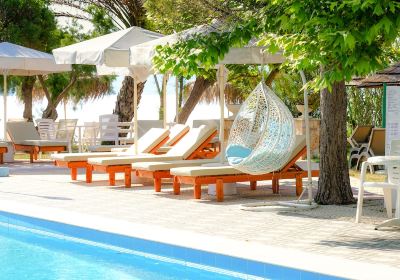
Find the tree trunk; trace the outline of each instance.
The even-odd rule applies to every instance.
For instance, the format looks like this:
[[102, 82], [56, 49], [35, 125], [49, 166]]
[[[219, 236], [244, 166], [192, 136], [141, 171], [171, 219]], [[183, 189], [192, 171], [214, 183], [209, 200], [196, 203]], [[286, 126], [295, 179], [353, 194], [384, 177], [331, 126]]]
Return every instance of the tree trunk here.
[[332, 92], [325, 89], [321, 91], [320, 105], [321, 109], [320, 154], [320, 174], [317, 193], [315, 199], [317, 203], [326, 205], [331, 204], [347, 204], [354, 203], [353, 195], [350, 184], [349, 173], [347, 162], [346, 143], [346, 119], [347, 99], [345, 87], [345, 81], [333, 83]]
[[[119, 115], [119, 122], [129, 122], [133, 119], [134, 113], [133, 114], [134, 92], [134, 79], [131, 77], [125, 77], [122, 86], [118, 95], [116, 104], [113, 113]], [[145, 82], [141, 83], [138, 83], [138, 104], [140, 103], [141, 95], [144, 88]]]
[[190, 115], [193, 110], [198, 103], [201, 98], [202, 95], [208, 87], [210, 87], [213, 83], [213, 81], [206, 79], [202, 77], [197, 77], [194, 85], [189, 97], [182, 108], [179, 114], [179, 123], [183, 124], [186, 123], [186, 122]]
[[42, 114], [42, 118], [44, 118], [56, 120], [58, 116], [58, 113], [56, 109], [57, 106], [50, 102], [49, 101], [45, 110], [44, 110]]
[[31, 122], [33, 121], [32, 108], [32, 92], [36, 78], [35, 76], [31, 76], [29, 77], [24, 77], [22, 83], [21, 87], [24, 106], [23, 118], [24, 118]]

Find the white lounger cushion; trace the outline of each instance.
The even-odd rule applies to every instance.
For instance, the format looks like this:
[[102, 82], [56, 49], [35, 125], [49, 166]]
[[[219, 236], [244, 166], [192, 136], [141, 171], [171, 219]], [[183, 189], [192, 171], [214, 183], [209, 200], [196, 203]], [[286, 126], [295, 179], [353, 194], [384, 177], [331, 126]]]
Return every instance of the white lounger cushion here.
[[[62, 161], [86, 161], [90, 158], [104, 157], [131, 156], [134, 154], [134, 151], [130, 150], [125, 152], [105, 152], [73, 153], [55, 154], [51, 155], [51, 159]], [[146, 152], [144, 151], [149, 151], [152, 149], [168, 136], [169, 132], [167, 129], [156, 128], [152, 128], [144, 135], [138, 140], [142, 142], [140, 142], [138, 147], [143, 149], [141, 151], [139, 148], [139, 156]]]
[[25, 140], [21, 141], [17, 141], [13, 143], [16, 144], [30, 146], [48, 147], [53, 146], [51, 147], [58, 146], [68, 146], [68, 141], [60, 140]]
[[203, 125], [202, 127], [196, 128], [191, 129], [172, 149], [163, 155], [149, 155], [144, 157], [142, 156], [128, 156], [96, 158], [90, 159], [88, 161], [89, 164], [98, 165], [121, 165], [130, 164], [141, 161], [170, 161], [183, 160], [190, 156], [202, 143], [216, 131], [216, 127], [211, 127]]
[[[186, 167], [172, 168], [170, 172], [172, 175], [183, 176], [211, 176], [234, 175], [243, 174], [242, 172], [228, 165], [228, 162], [223, 164], [219, 164], [215, 166], [202, 166]], [[294, 151], [293, 150], [290, 158], [285, 165], [287, 165], [294, 157], [296, 155], [306, 146], [305, 140], [305, 136], [301, 135], [296, 136]]]
[[89, 164], [98, 165], [103, 165], [107, 166], [116, 165], [128, 165], [136, 162], [151, 161], [169, 161], [182, 160], [182, 158], [180, 157], [163, 155], [143, 154], [144, 155], [132, 156], [125, 156], [107, 157], [93, 158], [89, 158], [88, 161]]
[[182, 167], [189, 166], [199, 166], [203, 164], [211, 163], [215, 163], [217, 159], [199, 159], [197, 160], [184, 160], [165, 162], [142, 162], [134, 163], [132, 164], [132, 168], [137, 170], [156, 171], [164, 171], [169, 170], [172, 168]]
[[9, 134], [13, 142], [18, 144], [22, 141], [27, 140], [41, 140], [39, 134], [34, 126], [35, 125], [31, 122], [26, 122], [21, 121], [17, 122], [7, 122], [7, 131]]
[[170, 171], [171, 175], [184, 176], [188, 176], [192, 177], [197, 176], [206, 176], [229, 175], [236, 175], [243, 174], [242, 172], [234, 168], [227, 163], [225, 164], [221, 164], [221, 163], [216, 166], [202, 166], [186, 167], [172, 168]]
[[174, 144], [178, 140], [190, 130], [188, 129], [190, 129], [188, 125], [180, 124], [175, 124], [170, 130], [170, 138], [165, 144], [165, 146], [170, 146]]
[[197, 128], [193, 128], [170, 150], [165, 154], [171, 156], [179, 156], [184, 159], [188, 158], [200, 145], [216, 131], [216, 126], [211, 126], [202, 125]]
[[114, 152], [92, 152], [94, 153], [89, 152], [87, 153], [69, 153], [53, 154], [51, 155], [51, 159], [55, 160], [71, 162], [78, 161], [87, 161], [89, 158], [94, 157], [116, 156], [117, 156], [122, 153]]

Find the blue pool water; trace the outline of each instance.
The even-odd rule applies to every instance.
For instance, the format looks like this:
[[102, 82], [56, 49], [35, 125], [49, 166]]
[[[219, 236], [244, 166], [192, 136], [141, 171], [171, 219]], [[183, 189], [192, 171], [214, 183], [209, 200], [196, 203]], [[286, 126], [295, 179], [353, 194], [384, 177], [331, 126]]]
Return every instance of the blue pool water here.
[[155, 279], [159, 280], [168, 279], [300, 279], [325, 279], [333, 280], [337, 278], [320, 274], [267, 264], [170, 245], [68, 225], [0, 212], [0, 279], [11, 279], [15, 280], [24, 279], [93, 279], [97, 280], [108, 279]]

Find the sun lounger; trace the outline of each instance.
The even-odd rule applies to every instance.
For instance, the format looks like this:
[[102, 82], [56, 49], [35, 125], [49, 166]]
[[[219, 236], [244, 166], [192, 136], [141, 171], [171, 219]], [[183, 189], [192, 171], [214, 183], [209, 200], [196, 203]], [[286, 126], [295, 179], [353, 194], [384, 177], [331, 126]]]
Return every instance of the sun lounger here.
[[373, 125], [358, 125], [354, 130], [352, 134], [347, 140], [348, 142], [351, 146], [350, 155], [354, 153], [358, 153], [362, 147], [363, 145], [367, 145], [369, 141], [369, 138], [371, 134], [373, 127]]
[[[350, 160], [350, 162], [356, 162], [356, 169], [359, 169], [361, 167], [361, 163], [365, 161], [370, 157], [375, 156], [384, 156], [385, 154], [385, 129], [383, 128], [373, 128], [371, 134], [368, 145], [358, 153], [351, 155]], [[376, 167], [371, 166], [370, 169], [372, 173], [373, 173], [375, 169], [374, 168]]]
[[[55, 165], [62, 167], [67, 167], [71, 169], [71, 176], [72, 180], [77, 180], [77, 168], [86, 168], [88, 159], [96, 157], [119, 156], [135, 155], [135, 146], [131, 144], [130, 148], [123, 152], [118, 151], [114, 152], [100, 152], [78, 153], [66, 153], [62, 154], [52, 155], [52, 157], [55, 161]], [[144, 135], [138, 140], [138, 152], [143, 155], [155, 153], [162, 145], [168, 141], [169, 137], [169, 130], [161, 128], [152, 128]]]
[[136, 177], [148, 178], [153, 179], [154, 183], [154, 188], [155, 192], [161, 192], [161, 180], [167, 178], [173, 178], [173, 175], [170, 174], [170, 170], [173, 168], [195, 166], [199, 166], [205, 164], [216, 163], [218, 159], [198, 159], [196, 160], [182, 160], [163, 162], [138, 162], [132, 164], [132, 169], [135, 170]]
[[5, 142], [0, 142], [0, 164], [3, 164], [4, 162], [4, 154], [8, 152], [7, 143]]
[[7, 122], [7, 131], [13, 143], [15, 151], [21, 151], [26, 152], [30, 154], [30, 161], [32, 164], [33, 160], [37, 160], [37, 156], [39, 152], [59, 152], [66, 151], [68, 146], [68, 141], [58, 140], [41, 140], [40, 136], [32, 122], [24, 122]]
[[208, 145], [217, 133], [216, 127], [212, 126], [212, 127], [203, 125], [198, 128], [193, 128], [174, 146], [166, 154], [160, 155], [131, 156], [127, 157], [115, 157], [93, 158], [88, 160], [88, 165], [86, 175], [86, 182], [90, 183], [92, 180], [92, 171], [97, 171], [109, 173], [109, 185], [115, 185], [115, 173], [125, 173], [125, 186], [130, 188], [131, 182], [131, 176], [132, 168], [131, 164], [136, 162], [157, 161], [165, 161], [184, 160], [199, 159], [214, 158], [219, 152], [219, 150], [212, 151], [207, 149]]
[[[304, 166], [300, 166], [297, 162], [306, 152], [305, 136], [297, 136], [296, 141], [295, 148], [292, 153], [289, 161], [282, 167], [271, 173], [258, 175], [253, 175], [244, 173], [227, 164], [220, 164], [212, 166], [202, 166], [171, 168], [170, 173], [174, 178], [174, 194], [180, 194], [180, 184], [189, 184], [193, 185], [194, 191], [194, 198], [199, 199], [201, 198], [201, 184], [216, 184], [217, 201], [223, 201], [224, 196], [223, 191], [223, 184], [249, 181], [252, 190], [256, 189], [257, 181], [272, 180], [272, 186], [274, 194], [279, 192], [279, 179], [296, 179], [296, 194], [299, 195], [302, 191], [302, 178], [308, 176]], [[314, 177], [319, 176], [319, 170], [312, 170], [312, 176]]]

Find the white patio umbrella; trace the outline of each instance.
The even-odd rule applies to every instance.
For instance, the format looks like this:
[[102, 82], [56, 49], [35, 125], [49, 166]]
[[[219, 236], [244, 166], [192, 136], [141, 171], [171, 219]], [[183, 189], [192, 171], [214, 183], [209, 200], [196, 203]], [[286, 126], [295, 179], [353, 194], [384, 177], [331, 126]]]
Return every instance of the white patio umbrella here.
[[0, 74], [4, 76], [4, 92], [3, 96], [4, 100], [4, 139], [6, 139], [7, 106], [7, 76], [13, 75], [14, 76], [33, 76], [43, 74], [71, 71], [71, 65], [56, 64], [53, 55], [7, 42], [2, 42], [0, 45]]
[[[138, 139], [137, 118], [137, 83], [144, 80], [146, 77], [141, 76], [140, 73], [130, 68], [129, 61], [129, 48], [135, 45], [143, 43], [162, 37], [164, 35], [138, 27], [132, 27], [127, 29], [115, 32], [92, 39], [53, 50], [53, 53], [57, 63], [83, 64], [96, 65], [100, 75], [110, 75], [121, 74], [130, 76], [134, 78], [134, 122], [135, 130], [134, 134], [136, 144]], [[135, 147], [137, 153], [137, 145]]]

